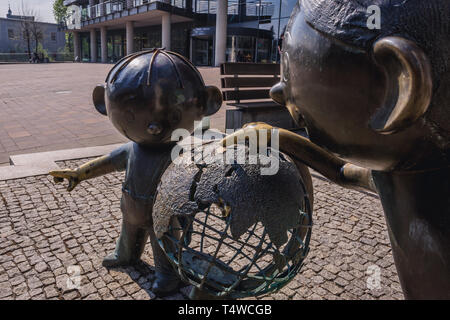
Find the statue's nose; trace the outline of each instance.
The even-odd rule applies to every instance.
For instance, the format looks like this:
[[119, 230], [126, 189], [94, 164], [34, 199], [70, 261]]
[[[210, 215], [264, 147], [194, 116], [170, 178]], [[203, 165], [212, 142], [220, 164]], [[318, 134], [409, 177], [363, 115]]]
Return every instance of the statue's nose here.
[[283, 82], [279, 82], [272, 87], [270, 91], [270, 95], [273, 100], [279, 104], [284, 106], [286, 103], [286, 102], [284, 94], [285, 85]]
[[162, 131], [162, 126], [160, 124], [156, 123], [152, 123], [148, 126], [147, 131], [148, 133], [153, 135], [157, 135], [161, 133]]

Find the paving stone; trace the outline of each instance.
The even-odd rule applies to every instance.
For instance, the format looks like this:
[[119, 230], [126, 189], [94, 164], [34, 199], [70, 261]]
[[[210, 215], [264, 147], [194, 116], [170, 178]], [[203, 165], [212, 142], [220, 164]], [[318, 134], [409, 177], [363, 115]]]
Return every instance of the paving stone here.
[[28, 292], [24, 292], [26, 293], [16, 296], [16, 298], [14, 299], [19, 300], [29, 300], [31, 298], [29, 293]]
[[113, 296], [117, 298], [122, 297], [126, 295], [126, 293], [123, 289], [119, 287], [119, 288], [116, 289], [111, 292]]
[[32, 289], [29, 292], [30, 296], [33, 298], [43, 293], [43, 291], [41, 287], [36, 288]]
[[48, 267], [46, 263], [44, 262], [40, 262], [35, 265], [35, 270], [40, 273], [46, 271]]
[[63, 298], [66, 300], [74, 300], [79, 298], [79, 292], [75, 290], [72, 291], [64, 293]]
[[101, 296], [97, 293], [94, 293], [90, 295], [85, 298], [87, 300], [101, 300]]
[[13, 293], [12, 287], [8, 284], [2, 283], [0, 285], [0, 298], [2, 299], [11, 296]]
[[46, 298], [48, 299], [56, 297], [60, 296], [59, 295], [59, 293], [54, 286], [47, 286], [49, 287], [45, 287], [44, 290]]
[[90, 295], [96, 292], [97, 292], [97, 288], [91, 283], [87, 283], [89, 284], [83, 284], [79, 290], [81, 297], [85, 297]]
[[15, 286], [21, 283], [25, 282], [25, 278], [21, 275], [19, 275], [9, 280], [9, 284], [13, 286]]
[[28, 292], [29, 291], [28, 287], [24, 281], [13, 288], [13, 292], [16, 296], [20, 296], [21, 295]]

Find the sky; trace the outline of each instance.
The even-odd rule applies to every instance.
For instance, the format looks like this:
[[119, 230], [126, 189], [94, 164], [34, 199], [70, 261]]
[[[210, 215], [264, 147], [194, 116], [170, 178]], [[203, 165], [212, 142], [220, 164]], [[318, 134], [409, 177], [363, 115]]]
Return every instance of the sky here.
[[6, 18], [6, 16], [8, 9], [8, 3], [10, 3], [13, 14], [20, 14], [20, 10], [22, 1], [23, 1], [24, 5], [25, 6], [37, 11], [40, 19], [38, 20], [47, 22], [56, 23], [53, 14], [53, 8], [52, 8], [54, 0], [4, 0], [0, 0], [0, 17]]

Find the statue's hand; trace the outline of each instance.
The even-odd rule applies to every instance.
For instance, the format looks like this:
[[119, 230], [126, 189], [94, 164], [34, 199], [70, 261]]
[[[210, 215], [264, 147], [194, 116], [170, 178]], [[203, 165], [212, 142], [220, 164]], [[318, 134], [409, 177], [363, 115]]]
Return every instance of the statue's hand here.
[[73, 190], [78, 184], [80, 182], [80, 178], [78, 172], [79, 171], [68, 169], [64, 169], [62, 170], [52, 171], [48, 174], [54, 177], [54, 182], [56, 183], [60, 183], [64, 181], [64, 179], [67, 179], [69, 183], [67, 190], [69, 192]]
[[251, 137], [252, 134], [256, 133], [257, 138], [259, 142], [262, 133], [267, 136], [267, 143], [269, 143], [271, 139], [271, 135], [273, 127], [270, 125], [263, 122], [255, 122], [249, 123], [244, 125], [243, 128], [223, 138], [220, 144], [223, 147], [229, 146], [237, 143], [237, 141], [242, 140], [246, 137]]

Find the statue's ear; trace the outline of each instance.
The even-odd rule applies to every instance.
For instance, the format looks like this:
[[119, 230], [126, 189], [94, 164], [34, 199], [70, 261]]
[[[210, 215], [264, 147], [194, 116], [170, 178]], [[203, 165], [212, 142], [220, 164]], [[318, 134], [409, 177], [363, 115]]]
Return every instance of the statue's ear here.
[[213, 86], [206, 86], [206, 97], [207, 95], [206, 104], [206, 108], [204, 114], [205, 116], [209, 116], [215, 114], [220, 108], [222, 104], [223, 100], [222, 94], [220, 90], [217, 87]]
[[107, 114], [105, 100], [105, 86], [103, 85], [97, 85], [94, 89], [92, 94], [94, 106], [98, 112], [106, 116]]
[[379, 133], [384, 134], [391, 134], [403, 130], [411, 125], [426, 112], [430, 104], [432, 96], [432, 73], [430, 64], [428, 59], [424, 52], [413, 42], [399, 37], [386, 37], [377, 41], [374, 45], [374, 56], [377, 62], [384, 70], [387, 81], [387, 90], [384, 104], [372, 117], [370, 121], [370, 127]]

